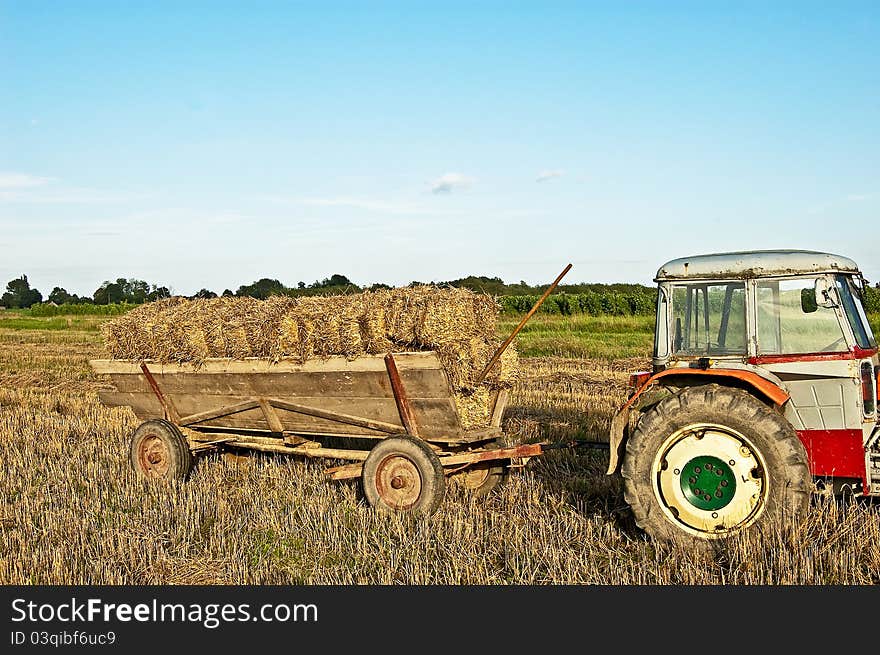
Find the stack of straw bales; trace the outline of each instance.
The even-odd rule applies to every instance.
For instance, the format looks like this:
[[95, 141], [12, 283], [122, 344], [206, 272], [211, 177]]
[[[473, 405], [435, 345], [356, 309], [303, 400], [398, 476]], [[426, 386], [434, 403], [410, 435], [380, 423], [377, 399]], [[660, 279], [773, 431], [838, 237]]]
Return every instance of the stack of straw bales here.
[[511, 386], [517, 375], [517, 353], [511, 345], [479, 387], [474, 382], [499, 345], [495, 332], [499, 306], [493, 297], [464, 289], [418, 286], [345, 295], [291, 298], [277, 295], [266, 300], [238, 297], [199, 299], [172, 298], [143, 305], [103, 325], [105, 346], [112, 358], [199, 363], [214, 357], [242, 358], [259, 357], [273, 361], [292, 359], [299, 362], [336, 355], [354, 359], [365, 354], [436, 350], [452, 386], [465, 429], [488, 425], [490, 407], [489, 389]]

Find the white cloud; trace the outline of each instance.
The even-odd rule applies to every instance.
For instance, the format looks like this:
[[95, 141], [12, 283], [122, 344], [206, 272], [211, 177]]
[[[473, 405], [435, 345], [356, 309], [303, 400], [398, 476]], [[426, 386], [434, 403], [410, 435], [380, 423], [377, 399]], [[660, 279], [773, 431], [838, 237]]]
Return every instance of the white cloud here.
[[466, 188], [472, 185], [476, 181], [472, 178], [459, 173], [446, 173], [431, 182], [431, 192], [435, 194], [451, 193], [454, 189], [461, 188]]
[[38, 187], [47, 184], [52, 178], [42, 177], [20, 173], [0, 172], [0, 189], [18, 189]]
[[851, 194], [847, 196], [847, 200], [852, 201], [860, 201], [867, 200], [872, 198], [873, 194], [868, 193], [866, 194]]
[[536, 182], [543, 182], [555, 178], [561, 177], [564, 173], [564, 171], [556, 169], [558, 170], [546, 170], [542, 171], [538, 174], [536, 178]]

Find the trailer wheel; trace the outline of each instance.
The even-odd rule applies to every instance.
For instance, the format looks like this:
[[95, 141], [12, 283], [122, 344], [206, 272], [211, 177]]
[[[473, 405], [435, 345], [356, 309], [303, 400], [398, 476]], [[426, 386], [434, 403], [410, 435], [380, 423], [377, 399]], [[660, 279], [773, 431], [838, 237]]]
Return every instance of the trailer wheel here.
[[362, 474], [362, 484], [365, 497], [371, 506], [378, 509], [428, 515], [438, 508], [444, 497], [446, 480], [440, 460], [426, 443], [410, 437], [390, 437], [381, 440], [370, 451], [363, 465]]
[[187, 442], [175, 425], [163, 419], [153, 419], [143, 423], [133, 432], [130, 449], [130, 461], [134, 470], [139, 476], [149, 479], [184, 480], [193, 466], [193, 457]]
[[707, 548], [713, 542], [746, 530], [760, 530], [775, 520], [799, 520], [807, 511], [812, 480], [805, 451], [792, 425], [778, 413], [745, 391], [713, 384], [689, 388], [663, 400], [643, 415], [627, 442], [622, 470], [625, 497], [633, 512], [637, 524], [655, 539]]
[[509, 476], [509, 468], [505, 466], [482, 464], [478, 464], [452, 476], [452, 480], [461, 484], [476, 498], [484, 498], [494, 490], [506, 482]]

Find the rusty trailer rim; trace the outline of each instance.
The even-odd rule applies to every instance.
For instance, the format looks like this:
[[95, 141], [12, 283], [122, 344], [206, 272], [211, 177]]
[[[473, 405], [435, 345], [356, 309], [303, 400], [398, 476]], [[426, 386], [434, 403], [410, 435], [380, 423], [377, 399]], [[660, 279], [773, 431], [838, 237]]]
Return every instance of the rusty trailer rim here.
[[418, 467], [411, 459], [402, 455], [390, 455], [382, 460], [377, 466], [375, 478], [376, 489], [382, 502], [391, 508], [398, 510], [407, 510], [413, 508], [418, 501], [422, 491], [422, 477]]
[[170, 466], [170, 460], [168, 448], [160, 436], [152, 434], [145, 437], [140, 443], [137, 448], [137, 461], [142, 472], [151, 477], [160, 478], [166, 475]]

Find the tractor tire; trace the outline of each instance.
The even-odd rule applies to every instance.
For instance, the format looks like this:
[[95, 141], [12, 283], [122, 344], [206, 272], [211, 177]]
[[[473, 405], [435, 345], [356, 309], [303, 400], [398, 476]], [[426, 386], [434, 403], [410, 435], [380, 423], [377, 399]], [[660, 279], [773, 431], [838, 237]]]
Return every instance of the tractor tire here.
[[141, 424], [132, 435], [129, 454], [132, 467], [138, 476], [150, 480], [184, 480], [192, 468], [194, 459], [188, 443], [176, 426], [164, 419], [152, 419]]
[[425, 442], [411, 437], [389, 437], [381, 440], [371, 449], [363, 465], [362, 474], [362, 488], [368, 503], [376, 509], [397, 511], [406, 513], [428, 515], [436, 511], [445, 496], [446, 480], [442, 465], [437, 455]]
[[666, 398], [644, 414], [627, 440], [622, 470], [625, 498], [632, 510], [637, 525], [655, 540], [707, 549], [722, 540], [742, 531], [760, 530], [774, 521], [799, 521], [808, 509], [812, 481], [806, 452], [793, 427], [783, 416], [744, 390], [711, 384], [688, 388]]

